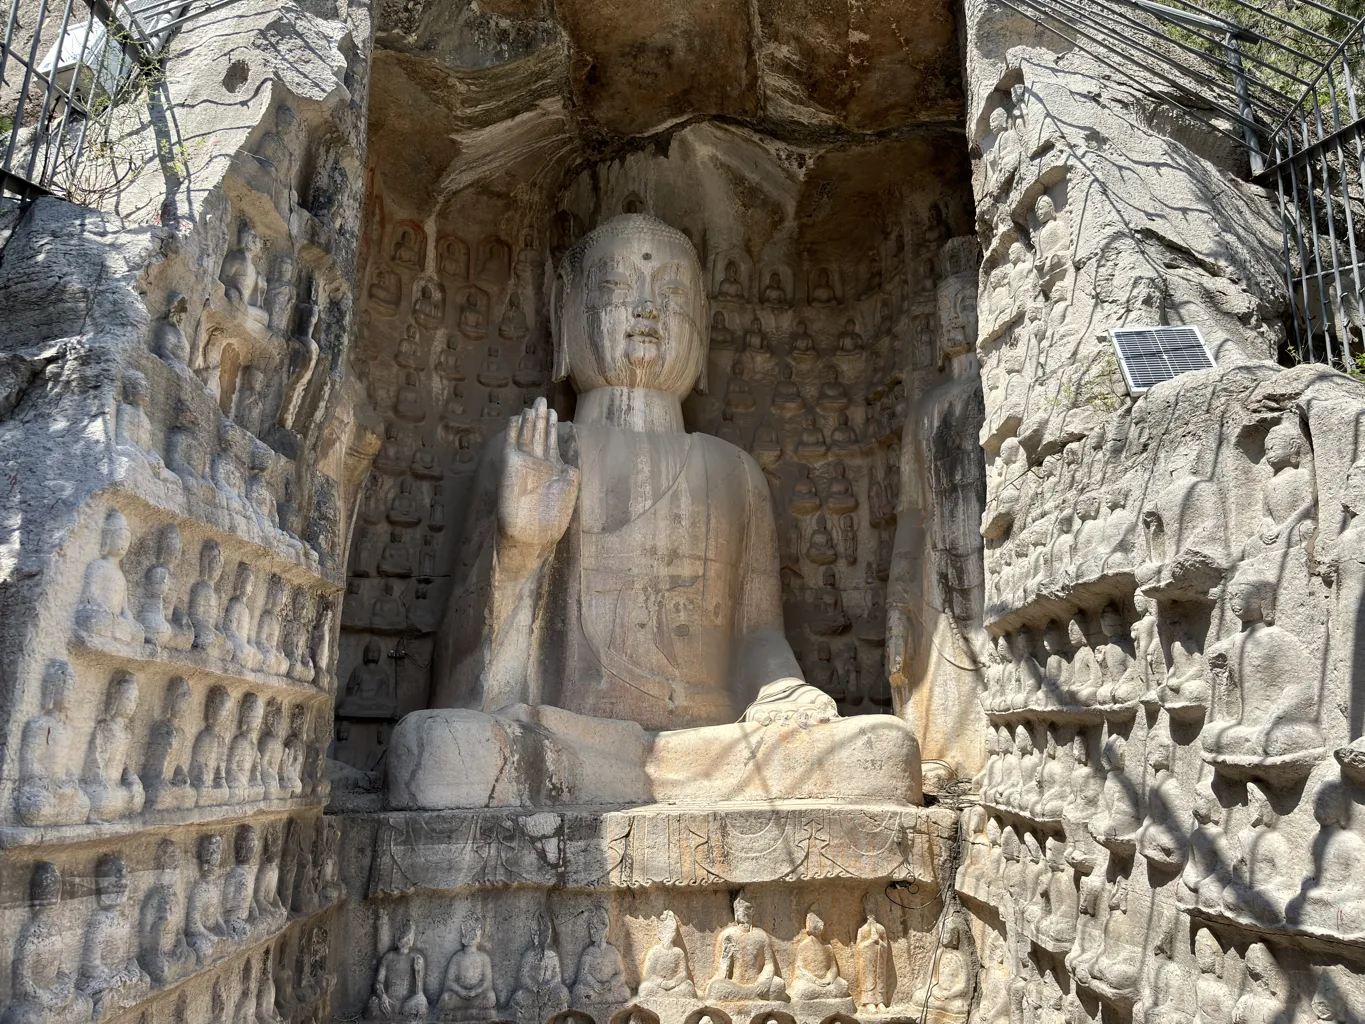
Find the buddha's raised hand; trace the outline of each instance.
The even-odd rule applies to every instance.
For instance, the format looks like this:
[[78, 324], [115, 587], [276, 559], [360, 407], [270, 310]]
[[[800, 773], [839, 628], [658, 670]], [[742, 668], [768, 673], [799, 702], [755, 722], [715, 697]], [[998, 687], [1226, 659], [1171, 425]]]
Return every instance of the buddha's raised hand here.
[[557, 416], [543, 398], [537, 398], [533, 406], [510, 418], [505, 440], [504, 461], [498, 496], [498, 522], [501, 538], [534, 559], [542, 557], [556, 544], [568, 526], [576, 501], [579, 484], [579, 469], [564, 463], [559, 454]]

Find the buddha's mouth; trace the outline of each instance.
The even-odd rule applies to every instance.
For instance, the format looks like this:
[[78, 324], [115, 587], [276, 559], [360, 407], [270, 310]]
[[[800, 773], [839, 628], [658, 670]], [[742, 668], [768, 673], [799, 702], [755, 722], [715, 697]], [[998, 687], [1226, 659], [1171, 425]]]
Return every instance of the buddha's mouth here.
[[661, 339], [661, 333], [656, 325], [649, 324], [634, 326], [627, 331], [627, 339], [631, 341], [648, 341], [657, 344]]

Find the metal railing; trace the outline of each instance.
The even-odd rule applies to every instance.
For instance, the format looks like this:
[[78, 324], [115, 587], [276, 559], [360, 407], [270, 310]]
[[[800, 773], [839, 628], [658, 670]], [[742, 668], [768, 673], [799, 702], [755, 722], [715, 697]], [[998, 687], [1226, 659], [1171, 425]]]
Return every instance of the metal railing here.
[[23, 203], [46, 194], [83, 202], [116, 190], [153, 153], [140, 151], [117, 115], [158, 81], [163, 50], [172, 34], [187, 22], [236, 0], [10, 0], [0, 50], [0, 200]]
[[1361, 118], [1365, 18], [1349, 16], [1314, 0], [1256, 5], [1245, 0], [1167, 0], [998, 0], [1002, 5], [1055, 32], [1138, 91], [1177, 108], [1235, 144], [1246, 156], [1245, 174], [1277, 197], [1283, 233], [1283, 270], [1290, 301], [1288, 336], [1293, 359], [1328, 363], [1346, 371], [1365, 372], [1365, 265], [1365, 119]]

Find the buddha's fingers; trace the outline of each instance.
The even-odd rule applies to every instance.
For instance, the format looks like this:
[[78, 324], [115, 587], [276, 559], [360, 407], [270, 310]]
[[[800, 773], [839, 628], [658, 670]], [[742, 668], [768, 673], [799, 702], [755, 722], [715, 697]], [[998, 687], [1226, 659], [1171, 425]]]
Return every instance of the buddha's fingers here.
[[560, 463], [558, 439], [557, 412], [553, 409], [548, 410], [545, 455], [546, 459], [556, 464]]
[[530, 411], [531, 431], [530, 453], [535, 457], [543, 459], [547, 458], [545, 447], [547, 431], [547, 404], [544, 397], [537, 397]]

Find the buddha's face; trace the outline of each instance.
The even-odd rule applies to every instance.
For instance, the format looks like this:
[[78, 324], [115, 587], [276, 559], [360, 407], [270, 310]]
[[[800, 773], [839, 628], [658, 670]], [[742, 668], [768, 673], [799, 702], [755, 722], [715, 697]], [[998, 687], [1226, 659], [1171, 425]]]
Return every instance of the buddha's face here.
[[583, 255], [580, 270], [567, 284], [561, 324], [573, 382], [579, 392], [605, 386], [630, 386], [664, 391], [685, 397], [703, 369], [705, 354], [702, 332], [706, 308], [700, 265], [687, 243], [667, 233], [638, 228], [620, 233], [605, 233], [594, 241]]

